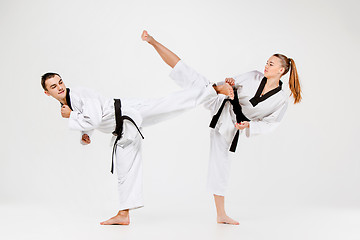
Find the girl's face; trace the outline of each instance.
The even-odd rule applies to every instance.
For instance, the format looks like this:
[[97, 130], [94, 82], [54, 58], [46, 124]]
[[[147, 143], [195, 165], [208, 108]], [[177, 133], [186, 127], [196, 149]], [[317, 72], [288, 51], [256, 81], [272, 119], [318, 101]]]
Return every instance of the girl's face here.
[[270, 78], [280, 78], [284, 72], [285, 70], [283, 66], [282, 68], [281, 61], [278, 57], [272, 56], [268, 59], [268, 60], [265, 66], [264, 72], [264, 76], [269, 79]]

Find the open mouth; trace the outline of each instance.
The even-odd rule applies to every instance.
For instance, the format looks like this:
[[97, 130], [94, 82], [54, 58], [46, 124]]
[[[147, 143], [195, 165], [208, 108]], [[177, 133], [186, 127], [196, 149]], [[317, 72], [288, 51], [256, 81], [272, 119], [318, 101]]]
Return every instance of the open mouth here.
[[61, 90], [58, 94], [60, 95], [60, 94], [64, 93], [65, 90]]

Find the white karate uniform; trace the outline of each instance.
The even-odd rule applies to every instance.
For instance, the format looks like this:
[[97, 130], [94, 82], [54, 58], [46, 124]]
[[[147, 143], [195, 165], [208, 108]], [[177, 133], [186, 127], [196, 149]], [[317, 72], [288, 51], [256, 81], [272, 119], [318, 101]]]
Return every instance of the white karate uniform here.
[[[241, 75], [234, 77], [236, 87], [240, 105], [241, 105], [243, 114], [250, 120], [250, 126], [245, 131], [247, 137], [249, 137], [270, 132], [278, 126], [286, 111], [288, 103], [288, 98], [283, 90], [271, 96], [253, 107], [249, 100], [254, 96], [264, 76], [260, 71], [252, 71]], [[229, 158], [229, 149], [237, 130], [235, 126], [236, 120], [236, 116], [233, 111], [233, 107], [229, 101], [226, 103], [215, 128], [210, 130], [210, 155], [208, 171], [208, 189], [213, 194], [224, 196], [228, 183], [230, 172], [231, 161]], [[171, 78], [183, 88], [200, 88], [210, 83], [207, 79], [188, 66], [183, 61], [179, 61], [170, 74]], [[227, 96], [220, 94], [204, 103], [205, 107], [210, 110], [212, 116], [216, 114], [224, 100]], [[224, 84], [224, 82], [219, 82], [218, 84]]]
[[[117, 143], [115, 157], [115, 167], [118, 179], [119, 203], [120, 210], [139, 208], [143, 206], [142, 187], [142, 168], [141, 145], [141, 137], [137, 129], [131, 122], [124, 120], [123, 127], [123, 136]], [[174, 93], [165, 97], [157, 99], [121, 99], [121, 105], [122, 115], [126, 115], [133, 119], [139, 128], [146, 126], [152, 125], [175, 116], [185, 111], [205, 102], [217, 95], [211, 84], [199, 88], [189, 89]], [[73, 110], [70, 115], [69, 122], [69, 129], [78, 130], [89, 135], [96, 129], [105, 133], [112, 133], [116, 126], [114, 104], [114, 100], [103, 96], [91, 90], [79, 88], [71, 88], [69, 93], [70, 103]], [[111, 161], [109, 153], [109, 163]]]

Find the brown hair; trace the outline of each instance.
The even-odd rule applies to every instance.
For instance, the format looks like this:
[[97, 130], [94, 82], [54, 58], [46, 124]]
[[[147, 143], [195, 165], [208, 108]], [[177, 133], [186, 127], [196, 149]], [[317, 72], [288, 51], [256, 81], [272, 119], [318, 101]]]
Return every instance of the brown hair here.
[[274, 54], [273, 56], [277, 57], [281, 60], [281, 64], [285, 69], [284, 73], [282, 74], [285, 75], [290, 69], [289, 83], [289, 87], [291, 91], [291, 94], [294, 98], [294, 104], [300, 103], [301, 99], [302, 99], [301, 92], [301, 88], [297, 71], [295, 63], [293, 59], [289, 58], [282, 54]]
[[60, 75], [56, 73], [48, 72], [49, 73], [45, 73], [41, 78], [41, 84], [44, 90], [47, 91], [46, 85], [45, 84], [46, 80], [52, 78], [57, 75], [58, 76], [61, 78], [61, 76]]

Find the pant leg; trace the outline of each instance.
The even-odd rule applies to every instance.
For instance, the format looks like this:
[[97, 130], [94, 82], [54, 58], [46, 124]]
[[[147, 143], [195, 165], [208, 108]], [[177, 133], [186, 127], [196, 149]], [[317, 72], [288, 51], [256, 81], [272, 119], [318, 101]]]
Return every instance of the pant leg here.
[[154, 99], [143, 100], [141, 104], [136, 105], [135, 107], [139, 112], [143, 120], [142, 126], [146, 126], [153, 125], [160, 122], [177, 116], [185, 111], [196, 107], [197, 106], [208, 102], [212, 99], [217, 98], [217, 94], [212, 85], [208, 85], [200, 88], [193, 88], [187, 89], [173, 93], [165, 97]]
[[[206, 86], [212, 85], [212, 83], [206, 78], [187, 65], [181, 60], [175, 65], [175, 66], [171, 72], [170, 76], [178, 85], [184, 89], [196, 88], [200, 89]], [[215, 97], [209, 98], [203, 102], [203, 106], [214, 114], [215, 114], [221, 105], [223, 101], [227, 96], [220, 94]]]
[[195, 88], [202, 88], [210, 84], [210, 81], [208, 80], [203, 76], [187, 65], [181, 60], [175, 65], [175, 66], [172, 71], [171, 70], [170, 76], [180, 87], [184, 89]]
[[210, 134], [210, 154], [208, 170], [208, 190], [213, 194], [224, 196], [228, 186], [230, 174], [231, 163], [231, 159], [229, 159], [229, 145], [224, 138], [217, 130], [211, 129]]
[[[213, 194], [224, 196], [229, 182], [231, 164], [231, 160], [229, 158], [229, 145], [221, 134], [216, 130], [211, 129], [210, 134], [210, 154], [208, 170], [208, 187], [209, 191]], [[192, 88], [201, 88], [210, 84], [208, 80], [203, 76], [188, 66], [181, 60], [176, 65], [173, 69], [169, 76], [181, 87], [185, 89]], [[204, 104], [206, 108], [212, 111], [219, 108], [225, 97], [220, 98], [217, 96], [211, 99]]]
[[[209, 191], [213, 194], [224, 196], [228, 185], [230, 173], [231, 161], [229, 158], [229, 145], [223, 137], [218, 131], [211, 129], [210, 134], [210, 154], [208, 170], [208, 187]], [[185, 64], [181, 59], [173, 69], [169, 76], [180, 86], [185, 89], [193, 88], [202, 88], [210, 84], [210, 83], [205, 77], [198, 73], [193, 69]], [[213, 112], [219, 108], [224, 99], [224, 96], [219, 97], [218, 94], [216, 97], [210, 98], [204, 104], [205, 108], [206, 108]]]
[[118, 145], [116, 147], [116, 169], [118, 181], [119, 203], [119, 210], [132, 209], [143, 207], [142, 180], [142, 163], [141, 140], [138, 136], [131, 144], [123, 148]]

